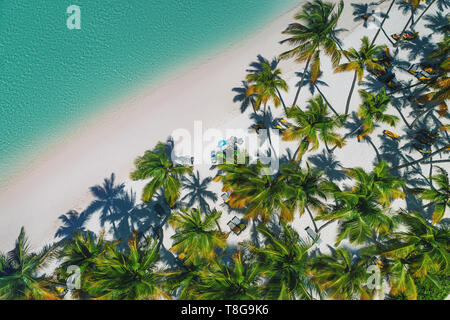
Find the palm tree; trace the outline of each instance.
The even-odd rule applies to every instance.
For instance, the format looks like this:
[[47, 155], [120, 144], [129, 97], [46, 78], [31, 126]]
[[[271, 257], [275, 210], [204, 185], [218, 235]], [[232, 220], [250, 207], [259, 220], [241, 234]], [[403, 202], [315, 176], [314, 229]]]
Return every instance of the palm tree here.
[[106, 247], [105, 234], [103, 229], [98, 236], [91, 232], [82, 232], [76, 233], [70, 241], [65, 242], [63, 247], [60, 253], [60, 257], [63, 261], [58, 268], [55, 273], [61, 282], [66, 283], [71, 274], [69, 272], [69, 267], [74, 265], [80, 267], [80, 288], [75, 288], [72, 292], [72, 297], [79, 298], [85, 298], [89, 297], [89, 289], [91, 281], [91, 276], [95, 269], [95, 263], [97, 258], [102, 254]]
[[38, 253], [34, 253], [30, 252], [30, 248], [23, 226], [15, 243], [15, 247], [6, 254], [0, 252], [0, 300], [57, 300], [59, 298], [50, 279], [45, 275], [38, 275], [48, 264], [55, 256], [57, 252], [57, 245], [46, 246]]
[[173, 271], [167, 271], [163, 280], [165, 288], [180, 300], [192, 299], [196, 300], [198, 296], [197, 288], [200, 281], [200, 272], [206, 268], [212, 263], [214, 263], [214, 260], [211, 261], [207, 260], [197, 260], [192, 264], [182, 264], [182, 266]]
[[218, 165], [219, 171], [214, 180], [223, 182], [223, 192], [231, 191], [228, 203], [231, 208], [237, 209], [241, 209], [245, 208], [245, 218], [250, 219], [260, 218], [263, 223], [267, 223], [275, 212], [279, 212], [283, 221], [293, 221], [294, 208], [290, 206], [285, 200], [286, 194], [286, 185], [283, 178], [276, 174], [270, 174], [270, 168], [259, 161], [255, 164], [249, 165]]
[[227, 234], [216, 229], [216, 225], [221, 217], [221, 212], [214, 210], [208, 214], [203, 214], [200, 209], [189, 209], [183, 208], [178, 212], [173, 214], [168, 221], [175, 230], [175, 234], [171, 237], [174, 241], [171, 251], [178, 253], [178, 259], [184, 259], [186, 264], [193, 264], [202, 259], [210, 260], [214, 258], [216, 248], [223, 248], [226, 246]]
[[[123, 183], [116, 185], [115, 182], [115, 175], [116, 174], [112, 173], [109, 179], [105, 178], [103, 184], [104, 185], [97, 185], [90, 188], [90, 192], [96, 199], [90, 204], [86, 210], [87, 213], [90, 214], [97, 211], [101, 211], [100, 220], [102, 228], [105, 222], [109, 219], [110, 216], [114, 214], [116, 207], [117, 202], [120, 197], [124, 192], [125, 185]], [[113, 220], [112, 223], [115, 234], [117, 234], [117, 229]]]
[[[375, 42], [381, 30], [383, 30], [383, 27], [386, 20], [389, 16], [389, 14], [396, 0], [392, 0], [390, 5], [381, 23], [379, 28], [378, 28], [377, 32], [372, 40], [371, 44], [372, 46]], [[388, 0], [381, 0], [380, 3], [387, 1]]]
[[287, 116], [295, 123], [283, 132], [282, 140], [288, 141], [299, 140], [300, 143], [294, 155], [294, 157], [298, 162], [308, 149], [312, 143], [311, 151], [319, 148], [319, 141], [323, 141], [327, 145], [335, 145], [341, 148], [345, 143], [341, 136], [333, 130], [343, 126], [345, 117], [341, 116], [329, 116], [328, 107], [321, 96], [317, 96], [309, 100], [308, 109], [304, 111], [297, 107], [288, 108]]
[[301, 216], [307, 209], [314, 226], [317, 233], [318, 229], [312, 216], [312, 212], [323, 212], [325, 205], [324, 201], [326, 201], [328, 196], [337, 188], [333, 183], [325, 179], [323, 175], [323, 172], [316, 169], [312, 169], [308, 163], [306, 170], [302, 170], [296, 161], [291, 161], [281, 166], [280, 171], [287, 188], [286, 193], [287, 193], [286, 200], [287, 202], [291, 202], [290, 207], [294, 207], [299, 211]]
[[359, 108], [357, 115], [362, 121], [363, 131], [359, 138], [361, 138], [373, 132], [374, 128], [374, 123], [383, 123], [387, 124], [391, 126], [395, 126], [398, 122], [399, 118], [393, 115], [385, 114], [386, 110], [387, 110], [389, 105], [392, 101], [392, 98], [387, 95], [384, 88], [376, 94], [370, 93], [364, 90], [360, 90], [359, 93], [362, 99], [362, 103]]
[[161, 281], [163, 273], [157, 269], [157, 264], [159, 260], [159, 255], [157, 242], [150, 239], [139, 241], [136, 233], [134, 233], [134, 238], [128, 242], [128, 252], [119, 251], [115, 243], [107, 243], [105, 249], [101, 255], [96, 259], [95, 268], [92, 275], [90, 290], [91, 295], [99, 300], [150, 300], [164, 298], [169, 299], [168, 295], [163, 291]]
[[149, 202], [158, 190], [162, 188], [164, 191], [164, 195], [167, 203], [171, 208], [175, 205], [180, 196], [181, 190], [181, 183], [180, 178], [186, 174], [192, 174], [192, 167], [184, 166], [176, 166], [169, 157], [166, 150], [166, 145], [161, 142], [159, 142], [153, 151], [146, 151], [142, 157], [138, 157], [135, 161], [135, 165], [136, 169], [129, 175], [133, 181], [147, 179], [152, 179], [144, 188], [142, 195], [142, 200], [145, 202]]
[[360, 257], [353, 257], [353, 253], [347, 249], [342, 248], [338, 248], [329, 255], [320, 255], [311, 259], [310, 266], [310, 271], [313, 276], [313, 281], [319, 283], [322, 290], [326, 292], [329, 298], [341, 300], [351, 300], [355, 298], [366, 300], [372, 299], [375, 291], [368, 289], [365, 285], [369, 275], [367, 272], [368, 262]]
[[261, 64], [261, 70], [250, 73], [246, 76], [249, 86], [247, 90], [247, 97], [255, 96], [254, 107], [258, 111], [262, 103], [264, 106], [264, 116], [266, 112], [267, 103], [272, 100], [276, 109], [281, 103], [280, 94], [280, 90], [287, 92], [288, 88], [286, 81], [281, 78], [281, 70], [277, 68], [273, 70], [271, 64], [264, 60]]
[[432, 282], [437, 283], [435, 276], [441, 274], [448, 274], [450, 267], [449, 241], [450, 233], [448, 226], [430, 226], [421, 214], [412, 212], [401, 211], [398, 216], [400, 220], [405, 227], [405, 231], [401, 231], [392, 233], [391, 238], [376, 249], [387, 261], [385, 268], [390, 278], [391, 294], [396, 295], [403, 293], [410, 299], [417, 299], [417, 291], [414, 279], [422, 279], [425, 277], [429, 278]]
[[[443, 218], [445, 214], [446, 209], [450, 207], [450, 188], [449, 179], [447, 171], [437, 166], [439, 172], [437, 175], [431, 176], [431, 188], [429, 189], [418, 188], [411, 190], [420, 193], [420, 199], [430, 201], [430, 204], [435, 204], [435, 209], [433, 214], [432, 223], [435, 224], [440, 222]], [[436, 188], [433, 184], [433, 181], [436, 185]]]
[[199, 207], [203, 212], [210, 212], [210, 207], [207, 200], [211, 200], [213, 202], [217, 201], [217, 195], [213, 192], [208, 190], [208, 185], [211, 183], [212, 179], [210, 176], [202, 180], [200, 177], [198, 170], [197, 173], [190, 176], [190, 178], [186, 177], [182, 177], [183, 187], [188, 193], [181, 199], [182, 201], [189, 200], [186, 205], [188, 207], [193, 207], [197, 203]]
[[383, 70], [384, 72], [384, 67], [373, 60], [377, 54], [385, 48], [385, 46], [377, 46], [370, 43], [368, 37], [364, 36], [361, 40], [361, 46], [359, 50], [352, 48], [342, 52], [347, 56], [350, 61], [342, 64], [336, 67], [334, 71], [336, 73], [354, 71], [354, 76], [347, 101], [346, 105], [345, 114], [348, 114], [352, 95], [355, 87], [356, 81], [358, 78], [358, 84], [361, 84], [364, 76], [364, 69], [373, 70]]
[[392, 231], [395, 226], [395, 221], [387, 211], [390, 205], [390, 200], [406, 197], [401, 188], [406, 184], [403, 180], [390, 174], [387, 162], [380, 161], [369, 174], [361, 168], [346, 169], [347, 173], [354, 181], [354, 186], [349, 190], [335, 192], [334, 196], [337, 204], [332, 208], [331, 212], [324, 214], [314, 219], [318, 220], [339, 221], [338, 234], [335, 246], [338, 246], [343, 239], [348, 238], [351, 243], [360, 244], [370, 241], [376, 241], [377, 236], [382, 236], [387, 234]]
[[199, 282], [196, 287], [196, 299], [203, 300], [257, 300], [261, 299], [260, 288], [258, 284], [261, 280], [261, 270], [259, 265], [255, 263], [250, 263], [244, 260], [240, 250], [232, 256], [232, 264], [226, 264], [215, 259], [210, 265], [199, 272]]
[[312, 245], [299, 237], [298, 233], [291, 227], [282, 222], [282, 229], [281, 233], [272, 231], [263, 226], [258, 226], [257, 230], [266, 238], [267, 242], [265, 246], [261, 248], [255, 246], [250, 243], [244, 244], [249, 250], [257, 256], [265, 278], [267, 278], [263, 290], [265, 299], [274, 300], [272, 299], [291, 300], [300, 299], [311, 300], [320, 295], [320, 289], [312, 280], [308, 273], [308, 266], [309, 258], [308, 251]]
[[300, 22], [290, 24], [283, 33], [291, 36], [279, 43], [288, 43], [296, 47], [279, 55], [281, 59], [285, 59], [295, 57], [297, 62], [307, 62], [294, 100], [292, 106], [296, 105], [303, 83], [303, 78], [311, 63], [311, 81], [314, 82], [321, 73], [320, 68], [320, 60], [321, 50], [324, 50], [325, 54], [331, 57], [334, 67], [339, 63], [341, 56], [337, 45], [335, 36], [337, 23], [344, 7], [344, 2], [340, 0], [336, 13], [334, 4], [320, 0], [315, 0], [305, 4], [300, 12], [293, 17]]

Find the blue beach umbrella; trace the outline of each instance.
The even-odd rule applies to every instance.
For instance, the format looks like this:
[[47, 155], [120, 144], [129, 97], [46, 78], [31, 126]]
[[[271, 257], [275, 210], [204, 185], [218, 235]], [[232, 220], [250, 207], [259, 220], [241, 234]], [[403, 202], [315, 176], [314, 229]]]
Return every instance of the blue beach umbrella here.
[[221, 148], [227, 145], [227, 142], [224, 140], [220, 140], [218, 144], [219, 147]]

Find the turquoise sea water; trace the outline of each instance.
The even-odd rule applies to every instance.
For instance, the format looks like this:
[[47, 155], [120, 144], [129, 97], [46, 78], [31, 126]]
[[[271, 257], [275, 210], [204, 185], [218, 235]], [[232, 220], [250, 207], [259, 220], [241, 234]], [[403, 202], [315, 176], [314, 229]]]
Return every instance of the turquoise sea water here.
[[[119, 97], [140, 85], [154, 81], [168, 70], [173, 70], [206, 52], [219, 52], [224, 44], [239, 40], [298, 2], [294, 0], [1, 0], [0, 5], [0, 181], [24, 166], [41, 150], [55, 141], [69, 129], [106, 107], [107, 102]], [[81, 30], [69, 30], [66, 26], [68, 5], [78, 5], [81, 9]]]

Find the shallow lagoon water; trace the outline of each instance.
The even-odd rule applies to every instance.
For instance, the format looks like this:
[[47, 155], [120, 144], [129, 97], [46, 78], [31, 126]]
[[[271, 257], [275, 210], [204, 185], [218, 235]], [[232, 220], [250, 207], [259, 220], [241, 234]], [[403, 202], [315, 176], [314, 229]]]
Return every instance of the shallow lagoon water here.
[[[112, 105], [108, 103], [145, 84], [157, 82], [158, 78], [197, 59], [206, 53], [215, 54], [230, 44], [237, 42], [298, 2], [292, 0], [38, 0], [2, 0], [0, 7], [0, 182], [27, 165], [41, 151], [55, 142], [72, 128], [96, 113]], [[66, 27], [67, 9], [71, 5], [78, 5], [81, 9], [81, 30], [70, 30]]]

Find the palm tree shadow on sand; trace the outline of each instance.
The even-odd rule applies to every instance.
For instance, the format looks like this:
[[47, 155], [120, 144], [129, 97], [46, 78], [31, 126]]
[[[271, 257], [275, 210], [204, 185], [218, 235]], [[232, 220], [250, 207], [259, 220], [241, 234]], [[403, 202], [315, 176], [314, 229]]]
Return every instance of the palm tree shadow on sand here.
[[323, 171], [327, 178], [333, 181], [339, 182], [343, 180], [347, 179], [347, 175], [345, 173], [342, 169], [341, 163], [334, 155], [329, 153], [325, 150], [323, 150], [322, 153], [314, 155], [309, 157], [308, 160], [310, 162], [316, 167], [320, 170]]
[[210, 205], [208, 204], [208, 200], [214, 203], [216, 202], [218, 198], [216, 194], [208, 189], [209, 186], [212, 181], [212, 177], [207, 177], [202, 180], [198, 171], [196, 173], [191, 175], [188, 177], [182, 177], [183, 189], [188, 192], [180, 201], [185, 203], [183, 204], [188, 207], [192, 207], [196, 204], [203, 212], [207, 213], [211, 211]]
[[437, 11], [434, 15], [432, 14], [428, 14], [423, 17], [424, 20], [428, 22], [428, 23], [423, 24], [434, 33], [438, 32], [444, 34], [448, 34], [450, 31], [450, 20], [449, 15], [448, 13], [444, 15], [442, 11]]
[[64, 224], [58, 228], [55, 234], [54, 238], [62, 238], [61, 241], [70, 240], [73, 236], [74, 233], [82, 232], [86, 232], [84, 225], [89, 219], [91, 215], [88, 212], [84, 211], [80, 213], [75, 210], [70, 210], [70, 211], [58, 217], [58, 219]]
[[351, 6], [354, 8], [353, 13], [353, 17], [354, 15], [353, 21], [358, 22], [363, 22], [364, 29], [365, 28], [367, 28], [370, 22], [376, 22], [374, 21], [378, 18], [382, 18], [381, 19], [386, 15], [384, 13], [380, 13], [375, 10], [375, 9], [378, 4], [375, 2], [369, 2], [371, 3], [359, 4], [355, 3], [351, 3]]
[[113, 230], [116, 234], [117, 227], [114, 222], [109, 217], [114, 214], [116, 207], [118, 201], [125, 191], [124, 190], [125, 186], [123, 183], [119, 184], [115, 184], [115, 175], [113, 172], [109, 178], [105, 178], [102, 185], [96, 185], [90, 188], [90, 193], [94, 196], [95, 200], [87, 207], [86, 211], [88, 214], [92, 214], [96, 212], [100, 212], [100, 224], [103, 229], [105, 222], [112, 221]]

